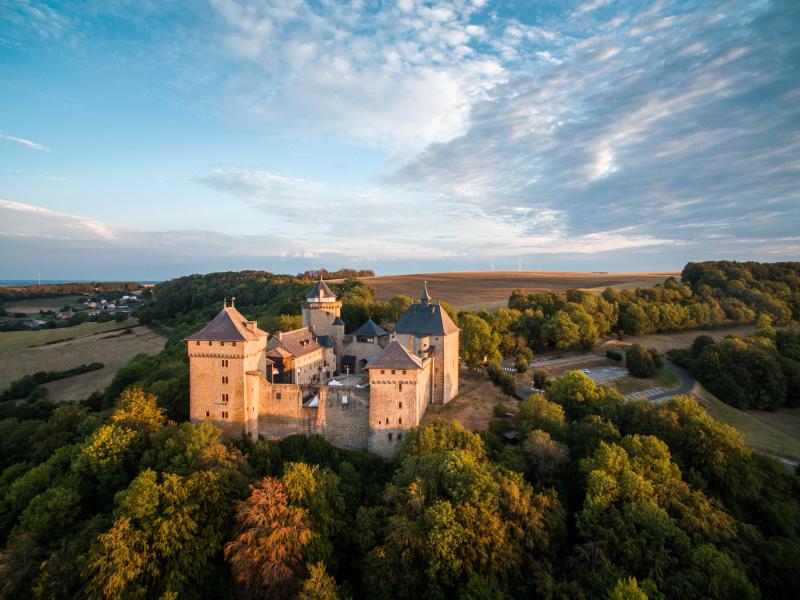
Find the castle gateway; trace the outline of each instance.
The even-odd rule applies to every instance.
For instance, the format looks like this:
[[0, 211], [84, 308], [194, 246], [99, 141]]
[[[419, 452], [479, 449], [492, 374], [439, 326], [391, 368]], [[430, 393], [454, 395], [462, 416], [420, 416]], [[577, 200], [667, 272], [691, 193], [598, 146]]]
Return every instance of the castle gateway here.
[[350, 334], [345, 334], [345, 324], [341, 317], [341, 303], [327, 284], [320, 279], [301, 304], [303, 328], [270, 336], [227, 303], [206, 327], [185, 339], [190, 362], [190, 418], [192, 422], [211, 421], [229, 434], [247, 433], [275, 439], [296, 433], [319, 433], [335, 445], [345, 448], [363, 447], [384, 456], [392, 456], [405, 431], [418, 425], [430, 403], [445, 404], [458, 394], [459, 329], [441, 305], [432, 301], [426, 286], [418, 302], [411, 305], [388, 333], [370, 319]]

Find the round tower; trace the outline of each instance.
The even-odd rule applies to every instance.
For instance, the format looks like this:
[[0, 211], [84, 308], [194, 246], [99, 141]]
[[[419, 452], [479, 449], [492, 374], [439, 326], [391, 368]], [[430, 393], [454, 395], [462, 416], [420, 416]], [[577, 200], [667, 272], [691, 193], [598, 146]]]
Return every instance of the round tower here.
[[342, 304], [321, 277], [319, 281], [309, 293], [301, 304], [302, 322], [303, 327], [307, 327], [317, 336], [334, 335], [334, 321], [340, 317]]

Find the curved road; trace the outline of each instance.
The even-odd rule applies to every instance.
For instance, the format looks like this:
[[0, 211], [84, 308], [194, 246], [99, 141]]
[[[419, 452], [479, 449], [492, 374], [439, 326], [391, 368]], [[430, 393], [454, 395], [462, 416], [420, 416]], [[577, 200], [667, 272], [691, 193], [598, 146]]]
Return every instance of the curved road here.
[[678, 395], [684, 395], [689, 394], [695, 385], [696, 381], [692, 375], [685, 369], [665, 359], [664, 363], [666, 367], [670, 369], [679, 376], [681, 382], [678, 387], [650, 397], [649, 400], [654, 401], [663, 401]]

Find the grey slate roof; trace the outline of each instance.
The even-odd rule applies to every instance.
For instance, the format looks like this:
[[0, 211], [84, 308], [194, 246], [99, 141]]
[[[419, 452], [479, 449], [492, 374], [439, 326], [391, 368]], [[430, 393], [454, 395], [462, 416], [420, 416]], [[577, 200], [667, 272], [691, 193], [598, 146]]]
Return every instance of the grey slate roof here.
[[380, 327], [370, 318], [355, 331], [351, 334], [355, 336], [359, 336], [382, 337], [388, 335], [388, 333]]
[[447, 313], [439, 304], [421, 303], [416, 303], [411, 305], [397, 322], [394, 329], [396, 333], [414, 335], [419, 337], [432, 335], [441, 336], [456, 332], [458, 328]]
[[327, 348], [335, 348], [335, 343], [332, 336], [326, 335], [316, 336], [317, 341], [323, 346]]
[[422, 369], [422, 363], [420, 359], [412, 355], [397, 341], [393, 341], [379, 354], [368, 362], [364, 369]]
[[331, 297], [336, 298], [336, 296], [326, 283], [321, 279], [320, 279], [315, 286], [307, 295], [307, 300], [313, 300], [317, 298], [324, 297]]
[[202, 329], [184, 339], [187, 341], [253, 341], [267, 335], [267, 333], [257, 328], [255, 334], [246, 328], [247, 319], [233, 307], [225, 307]]
[[341, 317], [337, 316], [334, 320], [332, 324], [332, 325], [337, 326], [345, 326], [345, 324]]
[[308, 328], [302, 328], [293, 331], [285, 332], [275, 336], [270, 339], [267, 347], [268, 351], [266, 355], [270, 355], [270, 351], [282, 349], [289, 353], [292, 356], [296, 358], [322, 348], [322, 346], [313, 335]]

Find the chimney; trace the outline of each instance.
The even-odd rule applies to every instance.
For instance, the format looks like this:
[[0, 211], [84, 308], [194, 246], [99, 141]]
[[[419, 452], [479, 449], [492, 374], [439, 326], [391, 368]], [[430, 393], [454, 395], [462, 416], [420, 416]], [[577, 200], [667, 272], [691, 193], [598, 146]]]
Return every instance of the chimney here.
[[250, 332], [255, 334], [256, 332], [256, 328], [257, 322], [255, 321], [246, 321], [246, 327]]

